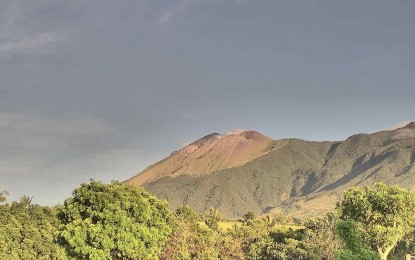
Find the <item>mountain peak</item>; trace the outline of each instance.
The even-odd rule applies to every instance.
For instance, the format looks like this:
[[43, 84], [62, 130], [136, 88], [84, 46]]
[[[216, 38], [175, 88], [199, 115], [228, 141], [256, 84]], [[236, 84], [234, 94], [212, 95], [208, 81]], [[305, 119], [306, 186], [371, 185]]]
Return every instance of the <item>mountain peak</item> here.
[[214, 139], [212, 140], [217, 139], [219, 139], [223, 137], [221, 134], [215, 132], [215, 133], [210, 134], [203, 137], [195, 141], [188, 145], [189, 146], [199, 145], [205, 142]]
[[173, 178], [185, 175], [197, 176], [207, 174], [216, 171], [242, 165], [262, 155], [268, 151], [267, 149], [274, 140], [258, 132], [249, 130], [250, 131], [236, 132], [225, 135], [214, 133], [205, 136], [193, 142], [179, 150], [173, 153], [168, 157], [161, 161], [149, 167], [142, 172], [130, 179], [128, 182], [142, 185], [150, 181], [165, 177], [169, 177]]
[[251, 130], [245, 131], [239, 134], [241, 135], [248, 139], [255, 139], [262, 138], [266, 137], [266, 136], [256, 131]]

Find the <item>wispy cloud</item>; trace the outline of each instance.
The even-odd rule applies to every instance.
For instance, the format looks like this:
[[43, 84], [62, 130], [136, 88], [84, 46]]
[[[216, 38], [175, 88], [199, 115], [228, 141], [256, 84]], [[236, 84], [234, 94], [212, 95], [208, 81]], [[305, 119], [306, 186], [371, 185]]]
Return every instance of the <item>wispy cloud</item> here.
[[173, 20], [182, 16], [189, 10], [194, 1], [190, 0], [181, 0], [172, 6], [165, 9], [162, 14], [159, 18], [158, 21], [158, 25], [161, 27], [165, 27], [172, 23]]
[[25, 18], [27, 14], [25, 14], [24, 10], [18, 2], [14, 2], [6, 10], [3, 20], [0, 25], [0, 56], [10, 56], [18, 54], [43, 54], [52, 52], [56, 43], [63, 41], [64, 39], [63, 35], [59, 33], [46, 30], [35, 31], [29, 29], [30, 25], [30, 21]]
[[44, 32], [30, 36], [22, 36], [17, 39], [13, 41], [7, 42], [0, 44], [0, 53], [7, 54], [11, 54], [32, 53], [36, 52], [39, 53], [47, 53], [51, 51], [54, 44], [60, 41], [62, 37], [61, 37], [54, 33], [48, 32]]
[[231, 135], [240, 134], [246, 131], [248, 131], [248, 129], [238, 128], [234, 128], [236, 129], [232, 129], [226, 133], [226, 136]]

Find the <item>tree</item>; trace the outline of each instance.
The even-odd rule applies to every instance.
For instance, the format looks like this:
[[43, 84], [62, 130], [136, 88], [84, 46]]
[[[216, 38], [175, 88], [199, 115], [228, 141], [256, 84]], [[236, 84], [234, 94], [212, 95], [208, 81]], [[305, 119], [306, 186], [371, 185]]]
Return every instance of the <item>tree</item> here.
[[211, 208], [205, 219], [205, 224], [210, 228], [216, 230], [218, 230], [218, 224], [222, 218], [222, 217], [221, 213], [217, 210], [213, 208]]
[[58, 217], [61, 222], [58, 233], [58, 241], [67, 251], [70, 256], [79, 259], [153, 259], [157, 257], [172, 230], [169, 210], [166, 203], [149, 194], [139, 187], [113, 181], [110, 185], [92, 180], [89, 184], [85, 183], [73, 191], [73, 197], [68, 198], [59, 209]]
[[179, 220], [188, 222], [193, 223], [197, 221], [198, 217], [196, 213], [188, 206], [187, 205], [183, 205], [175, 210], [174, 214], [177, 219]]
[[339, 207], [342, 219], [355, 221], [356, 227], [368, 235], [368, 238], [378, 253], [381, 259], [386, 259], [390, 251], [408, 234], [414, 231], [415, 217], [415, 194], [406, 189], [403, 189], [396, 186], [387, 186], [377, 182], [373, 187], [359, 188], [354, 188], [345, 192], [341, 203]]
[[316, 250], [303, 241], [304, 233], [302, 229], [295, 230], [291, 229], [269, 228], [266, 222], [259, 220], [244, 222], [241, 228], [242, 246], [246, 259], [264, 259], [283, 260], [290, 259], [309, 260], [320, 259], [316, 253]]
[[56, 213], [53, 208], [31, 204], [27, 199], [30, 197], [24, 196], [17, 202], [0, 206], [0, 259], [8, 259], [12, 260], [25, 259], [66, 259], [65, 251], [55, 243], [55, 234], [57, 223]]
[[326, 214], [320, 218], [314, 218], [307, 221], [304, 224], [306, 228], [306, 232], [305, 241], [310, 244], [318, 248], [321, 256], [325, 259], [330, 260], [334, 259], [334, 255], [340, 248], [340, 240], [337, 234], [336, 225], [338, 220], [338, 216], [335, 212], [331, 212]]
[[197, 222], [191, 222], [186, 219], [180, 219], [176, 218], [176, 223], [174, 231], [166, 242], [159, 259], [166, 260], [202, 259], [218, 259], [219, 255], [218, 251], [215, 247], [215, 243], [216, 235], [215, 231], [204, 226], [200, 226]]
[[270, 234], [270, 230], [267, 226], [266, 223], [257, 219], [253, 221], [244, 222], [239, 231], [242, 239], [241, 244], [242, 242], [242, 249], [246, 258], [249, 259], [268, 259], [268, 247], [273, 243], [273, 239]]
[[6, 197], [8, 194], [9, 193], [5, 190], [4, 190], [0, 192], [0, 203], [2, 203], [6, 201]]
[[269, 245], [264, 256], [261, 256], [261, 259], [284, 260], [292, 259], [301, 260], [316, 260], [325, 259], [318, 255], [314, 252], [312, 248], [309, 248], [307, 244], [300, 240], [290, 238], [286, 238], [280, 243], [273, 243]]
[[244, 217], [242, 217], [244, 222], [252, 221], [256, 219], [258, 217], [256, 213], [252, 211], [251, 211], [247, 212], [247, 213], [242, 216]]
[[271, 217], [270, 215], [266, 215], [263, 219], [262, 217], [262, 220], [266, 225], [268, 229], [269, 229], [273, 228], [276, 224], [276, 220]]
[[339, 221], [336, 226], [337, 231], [343, 243], [343, 249], [337, 252], [335, 259], [338, 260], [376, 260], [380, 257], [373, 251], [369, 249], [364, 244], [364, 236], [357, 230], [353, 221]]

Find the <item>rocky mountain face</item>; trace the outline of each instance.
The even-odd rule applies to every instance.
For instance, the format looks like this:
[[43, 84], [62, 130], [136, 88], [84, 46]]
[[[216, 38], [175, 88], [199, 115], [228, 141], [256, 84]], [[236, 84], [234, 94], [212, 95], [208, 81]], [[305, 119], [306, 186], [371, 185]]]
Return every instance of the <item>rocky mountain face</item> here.
[[142, 185], [146, 190], [162, 199], [168, 200], [172, 208], [187, 204], [197, 211], [201, 212], [215, 207], [229, 217], [239, 217], [250, 210], [258, 213], [285, 214], [300, 217], [315, 215], [334, 208], [344, 189], [354, 186], [370, 185], [376, 182], [383, 182], [387, 184], [395, 184], [412, 189], [415, 189], [415, 123], [411, 123], [404, 127], [390, 131], [384, 131], [371, 134], [358, 134], [338, 142], [314, 142], [295, 139], [274, 140], [254, 131], [250, 131], [224, 136], [215, 133], [202, 138], [165, 158], [127, 181], [132, 184]]

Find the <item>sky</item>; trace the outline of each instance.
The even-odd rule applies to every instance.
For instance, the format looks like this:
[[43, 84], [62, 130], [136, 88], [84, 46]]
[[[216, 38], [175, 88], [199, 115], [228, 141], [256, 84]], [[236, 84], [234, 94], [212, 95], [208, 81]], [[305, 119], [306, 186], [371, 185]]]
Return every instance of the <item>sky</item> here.
[[368, 133], [415, 120], [415, 0], [334, 1], [326, 0], [279, 1], [271, 0], [75, 0], [71, 1], [55, 0], [1, 0], [0, 5], [0, 190], [9, 190], [9, 201], [24, 195], [33, 196], [33, 202], [50, 205], [62, 202], [81, 183], [91, 178], [105, 182], [128, 179], [141, 170], [190, 142], [213, 132], [225, 133], [233, 129], [253, 129], [275, 139], [293, 137], [309, 140], [342, 140], [355, 133]]

